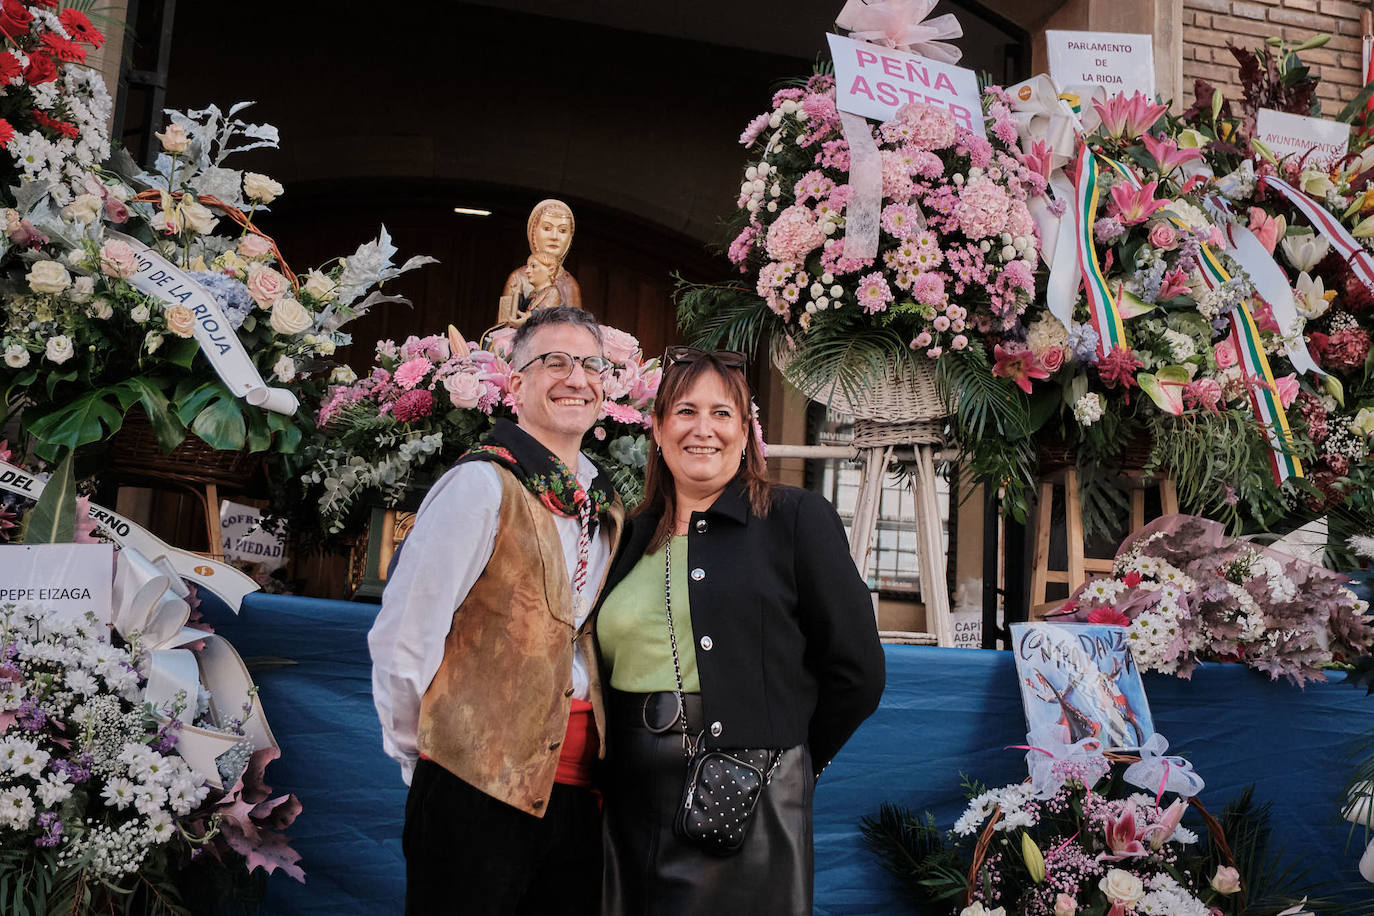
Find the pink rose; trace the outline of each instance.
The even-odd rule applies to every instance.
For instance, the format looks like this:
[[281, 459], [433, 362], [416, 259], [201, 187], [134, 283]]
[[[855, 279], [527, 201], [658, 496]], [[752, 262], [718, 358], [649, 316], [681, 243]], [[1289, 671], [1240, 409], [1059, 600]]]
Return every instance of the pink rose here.
[[112, 196], [105, 199], [104, 206], [105, 217], [111, 222], [117, 224], [121, 224], [128, 221], [130, 214], [128, 209], [125, 203]]
[[629, 333], [607, 326], [602, 326], [601, 331], [603, 351], [606, 358], [617, 364], [625, 364], [631, 361], [640, 350], [639, 341]]
[[1059, 893], [1055, 898], [1054, 916], [1074, 916], [1078, 908], [1075, 899], [1070, 895], [1063, 893]]
[[1052, 374], [1056, 372], [1062, 367], [1064, 360], [1064, 348], [1057, 346], [1051, 346], [1036, 354], [1036, 359], [1045, 370]]
[[102, 247], [100, 251], [100, 259], [102, 272], [111, 277], [126, 278], [130, 277], [137, 271], [139, 266], [133, 249], [128, 243], [118, 240], [108, 240]]
[[1227, 369], [1237, 364], [1238, 360], [1238, 356], [1231, 338], [1227, 338], [1214, 345], [1214, 351], [1217, 364], [1220, 369]]
[[1299, 391], [1299, 383], [1295, 373], [1274, 379], [1282, 407], [1286, 409], [1292, 404]]
[[487, 341], [490, 350], [493, 354], [508, 360], [512, 353], [513, 339], [517, 329], [507, 327], [494, 331], [488, 336]]
[[250, 260], [263, 257], [271, 253], [271, 247], [267, 240], [256, 234], [250, 233], [241, 238], [238, 244], [238, 253], [244, 258]]
[[1167, 251], [1173, 251], [1178, 245], [1178, 233], [1174, 227], [1166, 223], [1159, 223], [1152, 228], [1149, 234], [1149, 242], [1156, 249]]
[[453, 405], [460, 409], [470, 409], [475, 408], [484, 392], [485, 385], [477, 375], [469, 372], [458, 372], [444, 378], [443, 384]]
[[287, 294], [290, 288], [284, 276], [272, 268], [258, 266], [252, 269], [248, 274], [245, 284], [251, 297], [262, 309], [270, 309], [273, 303]]

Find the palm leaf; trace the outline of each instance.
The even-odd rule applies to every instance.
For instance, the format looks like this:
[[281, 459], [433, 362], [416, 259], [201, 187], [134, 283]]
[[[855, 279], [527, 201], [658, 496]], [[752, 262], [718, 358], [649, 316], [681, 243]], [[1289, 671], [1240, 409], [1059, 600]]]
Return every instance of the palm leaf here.
[[674, 300], [677, 305], [678, 325], [691, 344], [709, 349], [732, 349], [751, 355], [756, 353], [759, 344], [784, 329], [781, 320], [769, 310], [763, 300], [748, 288], [731, 284], [693, 284], [675, 274]]

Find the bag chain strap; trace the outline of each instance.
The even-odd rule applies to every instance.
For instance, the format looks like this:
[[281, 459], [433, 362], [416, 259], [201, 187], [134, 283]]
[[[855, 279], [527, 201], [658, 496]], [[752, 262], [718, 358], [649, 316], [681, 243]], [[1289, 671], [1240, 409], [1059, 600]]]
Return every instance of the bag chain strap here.
[[684, 690], [680, 668], [679, 655], [675, 635], [671, 605], [671, 543], [672, 539], [671, 534], [665, 548], [665, 608], [677, 689], [676, 694], [680, 723], [682, 731], [684, 756], [689, 758], [696, 752], [696, 744], [701, 740], [699, 735], [695, 741], [690, 737], [685, 709]]

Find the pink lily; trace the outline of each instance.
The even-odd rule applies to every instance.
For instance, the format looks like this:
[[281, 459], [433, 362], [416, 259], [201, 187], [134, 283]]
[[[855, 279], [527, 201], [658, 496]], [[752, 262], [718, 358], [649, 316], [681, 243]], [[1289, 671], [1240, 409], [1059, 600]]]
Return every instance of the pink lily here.
[[1154, 158], [1159, 167], [1159, 175], [1166, 176], [1176, 168], [1190, 161], [1202, 158], [1202, 151], [1195, 149], [1180, 150], [1177, 146], [1176, 142], [1171, 139], [1161, 141], [1148, 134], [1144, 134], [1141, 139], [1150, 155]]
[[1111, 187], [1111, 196], [1118, 216], [1125, 225], [1136, 225], [1145, 221], [1154, 213], [1167, 205], [1167, 201], [1155, 199], [1154, 194], [1158, 181], [1151, 181], [1138, 189], [1123, 181]]
[[1028, 395], [1032, 392], [1032, 379], [1044, 379], [1049, 377], [1049, 372], [1037, 362], [1032, 350], [1008, 351], [999, 344], [994, 347], [995, 363], [993, 369], [994, 376], [1009, 378]]
[[1285, 234], [1286, 222], [1282, 216], [1275, 217], [1268, 214], [1263, 209], [1256, 207], [1250, 207], [1248, 213], [1250, 230], [1261, 243], [1269, 254], [1273, 254], [1277, 241]]
[[1165, 810], [1162, 818], [1155, 824], [1147, 828], [1144, 832], [1142, 838], [1150, 843], [1151, 849], [1158, 850], [1172, 836], [1180, 823], [1188, 804], [1184, 798], [1178, 798]]
[[1104, 828], [1105, 837], [1112, 854], [1099, 854], [1099, 860], [1112, 861], [1146, 855], [1146, 851], [1140, 840], [1137, 829], [1136, 807], [1134, 801], [1129, 801], [1118, 818], [1107, 816]]
[[1123, 94], [1118, 94], [1108, 99], [1105, 103], [1094, 100], [1093, 104], [1101, 119], [1103, 128], [1112, 139], [1132, 139], [1152, 127], [1162, 114], [1167, 110], [1167, 106], [1153, 104], [1142, 93], [1136, 92], [1128, 100]]
[[1166, 300], [1190, 291], [1187, 274], [1179, 268], [1175, 268], [1165, 274], [1162, 280], [1160, 289], [1157, 295], [1157, 300]]
[[1024, 153], [1024, 159], [1027, 166], [1032, 172], [1040, 174], [1048, 181], [1053, 168], [1053, 151], [1044, 140], [1036, 140], [1031, 145], [1030, 150]]

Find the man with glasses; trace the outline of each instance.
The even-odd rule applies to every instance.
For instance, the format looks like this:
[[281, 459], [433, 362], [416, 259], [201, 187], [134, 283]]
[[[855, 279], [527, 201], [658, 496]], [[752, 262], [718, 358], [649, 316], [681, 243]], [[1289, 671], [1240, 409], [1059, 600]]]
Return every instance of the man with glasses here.
[[429, 490], [388, 584], [369, 641], [373, 659], [373, 688], [387, 753], [399, 761], [409, 788], [403, 842], [407, 863], [407, 914], [598, 913], [602, 869], [598, 803], [589, 772], [604, 743], [604, 706], [587, 619], [620, 533], [625, 512], [606, 478], [580, 450], [582, 439], [600, 415], [609, 363], [602, 355], [600, 328], [587, 311], [561, 306], [534, 312], [514, 337], [510, 386], [519, 424], [503, 420]]

